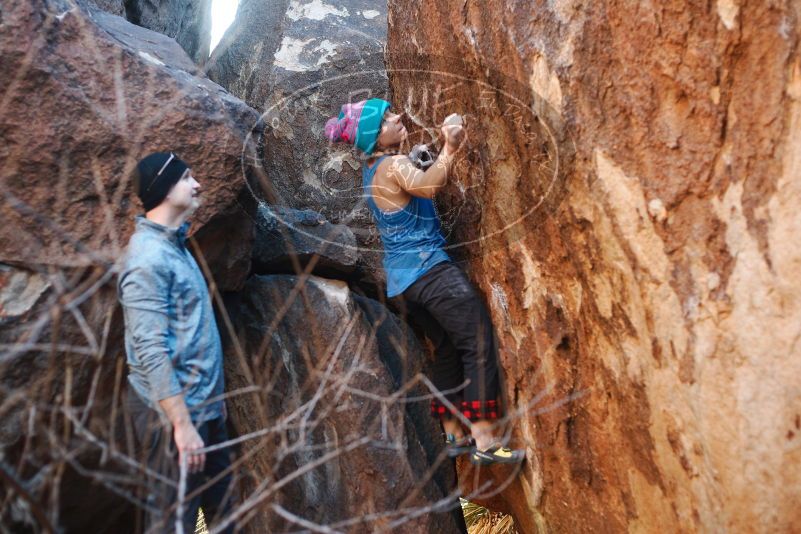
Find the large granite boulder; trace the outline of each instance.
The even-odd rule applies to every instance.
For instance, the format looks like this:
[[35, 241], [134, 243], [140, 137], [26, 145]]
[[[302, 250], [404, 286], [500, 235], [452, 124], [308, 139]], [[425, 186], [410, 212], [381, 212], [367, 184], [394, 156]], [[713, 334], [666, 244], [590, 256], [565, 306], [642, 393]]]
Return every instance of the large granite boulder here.
[[[259, 116], [249, 107], [206, 78], [195, 75], [196, 67], [172, 39], [133, 25], [118, 17], [58, 0], [20, 3], [3, 12], [4, 33], [0, 37], [0, 70], [15, 80], [5, 89], [0, 128], [4, 225], [0, 231], [0, 261], [60, 266], [80, 266], [116, 260], [133, 228], [133, 216], [142, 210], [130, 184], [130, 173], [139, 158], [154, 150], [173, 150], [189, 163], [202, 186], [203, 204], [194, 217], [193, 233], [216, 218], [238, 212], [241, 223], [237, 233], [238, 241], [248, 244], [252, 226], [242, 210], [240, 199], [249, 170], [240, 157]], [[250, 251], [246, 246], [225, 261], [238, 264], [218, 282], [231, 290], [245, 281]]]
[[173, 38], [199, 66], [204, 64], [210, 53], [211, 23], [211, 14], [212, 0], [163, 0], [156, 2], [149, 0], [86, 0], [107, 12], [124, 17], [130, 22]]
[[250, 268], [253, 227], [245, 212], [248, 196], [241, 197], [249, 171], [240, 154], [259, 117], [251, 108], [196, 72], [197, 68], [173, 39], [137, 26], [81, 2], [62, 0], [36, 0], [3, 5], [0, 39], [0, 70], [5, 81], [0, 112], [0, 321], [0, 462], [4, 482], [0, 492], [9, 506], [0, 511], [0, 522], [15, 531], [51, 527], [73, 532], [124, 532], [132, 527], [127, 485], [101, 464], [127, 448], [124, 439], [112, 453], [115, 431], [114, 413], [119, 414], [119, 395], [125, 382], [121, 319], [114, 284], [115, 266], [133, 229], [133, 215], [142, 211], [128, 180], [136, 160], [154, 150], [173, 150], [190, 163], [203, 188], [203, 204], [193, 220], [193, 249], [220, 290], [235, 290], [242, 286]]
[[[801, 320], [801, 251], [796, 243], [801, 230], [801, 75], [798, 3], [724, 0], [680, 4], [572, 0], [530, 3], [396, 0], [391, 2], [388, 69], [397, 104], [432, 125], [438, 118], [422, 97], [453, 73], [465, 82], [449, 86], [450, 105], [468, 115], [468, 147], [443, 198], [447, 211], [467, 205], [451, 243], [463, 246], [471, 277], [487, 295], [500, 342], [507, 400], [515, 411], [513, 444], [526, 448], [529, 458], [521, 473], [490, 504], [513, 513], [520, 532], [790, 532], [801, 521], [801, 414], [799, 331]], [[444, 67], [413, 76], [407, 70], [436, 63], [436, 56], [454, 58]]]
[[406, 533], [446, 533], [463, 531], [460, 506], [454, 490], [453, 466], [444, 453], [437, 426], [427, 413], [427, 400], [413, 400], [427, 392], [414, 379], [424, 365], [424, 355], [412, 335], [377, 302], [358, 297], [358, 303], [344, 283], [312, 276], [272, 275], [251, 277], [237, 302], [228, 306], [236, 331], [226, 350], [226, 377], [231, 423], [242, 440], [239, 452], [244, 461], [240, 469], [242, 499], [234, 517], [242, 517], [247, 532], [280, 532], [316, 524], [340, 532], [370, 532], [384, 530]]
[[323, 135], [326, 120], [339, 112], [339, 107], [348, 101], [374, 97], [389, 98], [384, 62], [387, 22], [385, 4], [363, 0], [293, 1], [242, 0], [237, 17], [207, 64], [209, 77], [262, 112], [268, 131], [264, 141], [251, 156], [262, 163], [265, 177], [261, 184], [261, 196], [271, 203], [316, 211], [333, 224], [345, 224], [351, 228], [361, 249], [360, 263], [365, 274], [363, 284], [373, 286], [382, 282], [381, 245], [362, 194], [361, 179], [362, 159], [350, 147], [331, 144]]

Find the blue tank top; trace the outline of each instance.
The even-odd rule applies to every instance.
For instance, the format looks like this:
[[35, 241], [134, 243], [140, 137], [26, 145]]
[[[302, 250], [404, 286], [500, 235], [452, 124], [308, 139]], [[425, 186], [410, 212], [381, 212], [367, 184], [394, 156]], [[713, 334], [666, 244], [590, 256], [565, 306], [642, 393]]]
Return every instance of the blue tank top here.
[[408, 204], [401, 209], [394, 211], [383, 211], [375, 203], [372, 196], [372, 184], [375, 171], [386, 155], [380, 157], [373, 166], [363, 165], [363, 186], [369, 208], [374, 218], [384, 246], [383, 264], [387, 279], [387, 296], [392, 297], [399, 295], [434, 266], [451, 260], [444, 250], [446, 242], [442, 235], [439, 218], [432, 200], [412, 196]]

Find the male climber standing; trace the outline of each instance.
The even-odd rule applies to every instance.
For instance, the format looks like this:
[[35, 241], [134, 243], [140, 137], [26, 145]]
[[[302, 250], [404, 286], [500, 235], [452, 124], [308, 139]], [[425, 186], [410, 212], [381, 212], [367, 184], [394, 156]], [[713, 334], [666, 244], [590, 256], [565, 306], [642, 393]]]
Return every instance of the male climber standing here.
[[494, 421], [499, 418], [497, 357], [491, 320], [482, 299], [465, 275], [444, 250], [446, 243], [440, 231], [440, 223], [432, 198], [446, 183], [454, 155], [463, 141], [464, 133], [460, 125], [443, 125], [444, 147], [434, 163], [425, 171], [419, 170], [408, 157], [397, 153], [407, 134], [400, 115], [392, 113], [388, 102], [379, 98], [343, 105], [340, 114], [326, 122], [325, 133], [330, 140], [352, 143], [368, 156], [363, 172], [363, 185], [368, 204], [382, 238], [388, 297], [394, 298], [410, 318], [421, 326], [435, 348], [435, 361], [432, 367], [432, 381], [439, 391], [470, 423], [470, 432], [476, 446], [464, 434], [462, 425], [447, 405], [435, 399], [432, 403], [432, 414], [441, 419], [451, 457], [468, 452], [474, 464], [517, 463], [524, 461], [524, 451], [508, 449], [496, 438]]
[[[129, 369], [126, 407], [131, 417], [140, 455], [147, 469], [145, 532], [149, 533], [174, 532], [179, 524], [185, 532], [194, 532], [199, 506], [208, 520], [222, 519], [230, 509], [232, 498], [229, 450], [220, 447], [205, 453], [202, 448], [226, 442], [222, 347], [208, 290], [200, 269], [185, 244], [188, 219], [199, 205], [200, 186], [188, 165], [171, 152], [156, 152], [138, 162], [134, 175], [135, 188], [146, 214], [136, 218], [136, 229], [130, 240], [118, 284], [118, 295], [124, 311], [126, 352]], [[183, 503], [181, 498], [179, 462], [184, 462], [188, 469]], [[233, 524], [223, 531], [233, 532]]]

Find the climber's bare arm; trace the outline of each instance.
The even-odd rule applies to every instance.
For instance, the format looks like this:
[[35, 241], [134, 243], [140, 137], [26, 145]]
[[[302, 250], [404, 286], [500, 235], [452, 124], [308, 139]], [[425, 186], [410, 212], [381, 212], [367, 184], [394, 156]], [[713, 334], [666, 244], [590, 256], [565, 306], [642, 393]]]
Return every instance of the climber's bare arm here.
[[431, 198], [447, 183], [448, 175], [456, 153], [464, 140], [464, 132], [461, 126], [442, 126], [442, 132], [445, 138], [445, 145], [437, 159], [426, 171], [420, 171], [407, 156], [397, 156], [393, 157], [387, 170], [387, 175], [391, 182], [414, 197]]
[[392, 159], [387, 170], [387, 175], [391, 184], [397, 184], [398, 188], [413, 196], [425, 198], [431, 198], [447, 183], [448, 173], [453, 157], [441, 154], [435, 162], [424, 172], [417, 168], [407, 156], [397, 156]]

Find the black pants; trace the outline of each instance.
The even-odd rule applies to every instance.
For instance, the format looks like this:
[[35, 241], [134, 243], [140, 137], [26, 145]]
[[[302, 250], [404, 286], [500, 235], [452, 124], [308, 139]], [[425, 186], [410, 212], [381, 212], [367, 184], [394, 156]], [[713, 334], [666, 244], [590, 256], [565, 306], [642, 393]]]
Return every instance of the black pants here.
[[[406, 319], [420, 328], [434, 345], [435, 360], [431, 368], [431, 380], [447, 399], [457, 407], [465, 417], [472, 421], [483, 419], [496, 419], [499, 415], [497, 403], [498, 385], [497, 353], [493, 329], [488, 311], [481, 297], [460, 268], [453, 263], [447, 262], [435, 266], [407, 289], [396, 301]], [[449, 410], [436, 400], [432, 405], [432, 414], [441, 417], [449, 416]], [[466, 378], [470, 382], [460, 389]]]
[[[145, 530], [146, 534], [175, 532], [175, 515], [178, 499], [178, 486], [180, 475], [178, 455], [171, 428], [162, 421], [158, 413], [148, 407], [130, 388], [126, 400], [126, 408], [130, 416], [137, 443], [138, 460], [152, 472], [172, 481], [172, 485], [151, 474], [145, 475]], [[198, 513], [198, 509], [202, 507], [207, 525], [211, 525], [229, 513], [233, 502], [230, 449], [224, 448], [206, 453], [205, 471], [187, 475], [185, 498], [183, 505], [183, 521], [185, 534], [194, 534]], [[221, 417], [201, 424], [196, 428], [205, 446], [221, 443], [228, 439], [224, 421]], [[224, 531], [233, 533], [233, 524]], [[208, 486], [201, 491], [195, 491], [203, 486]]]

